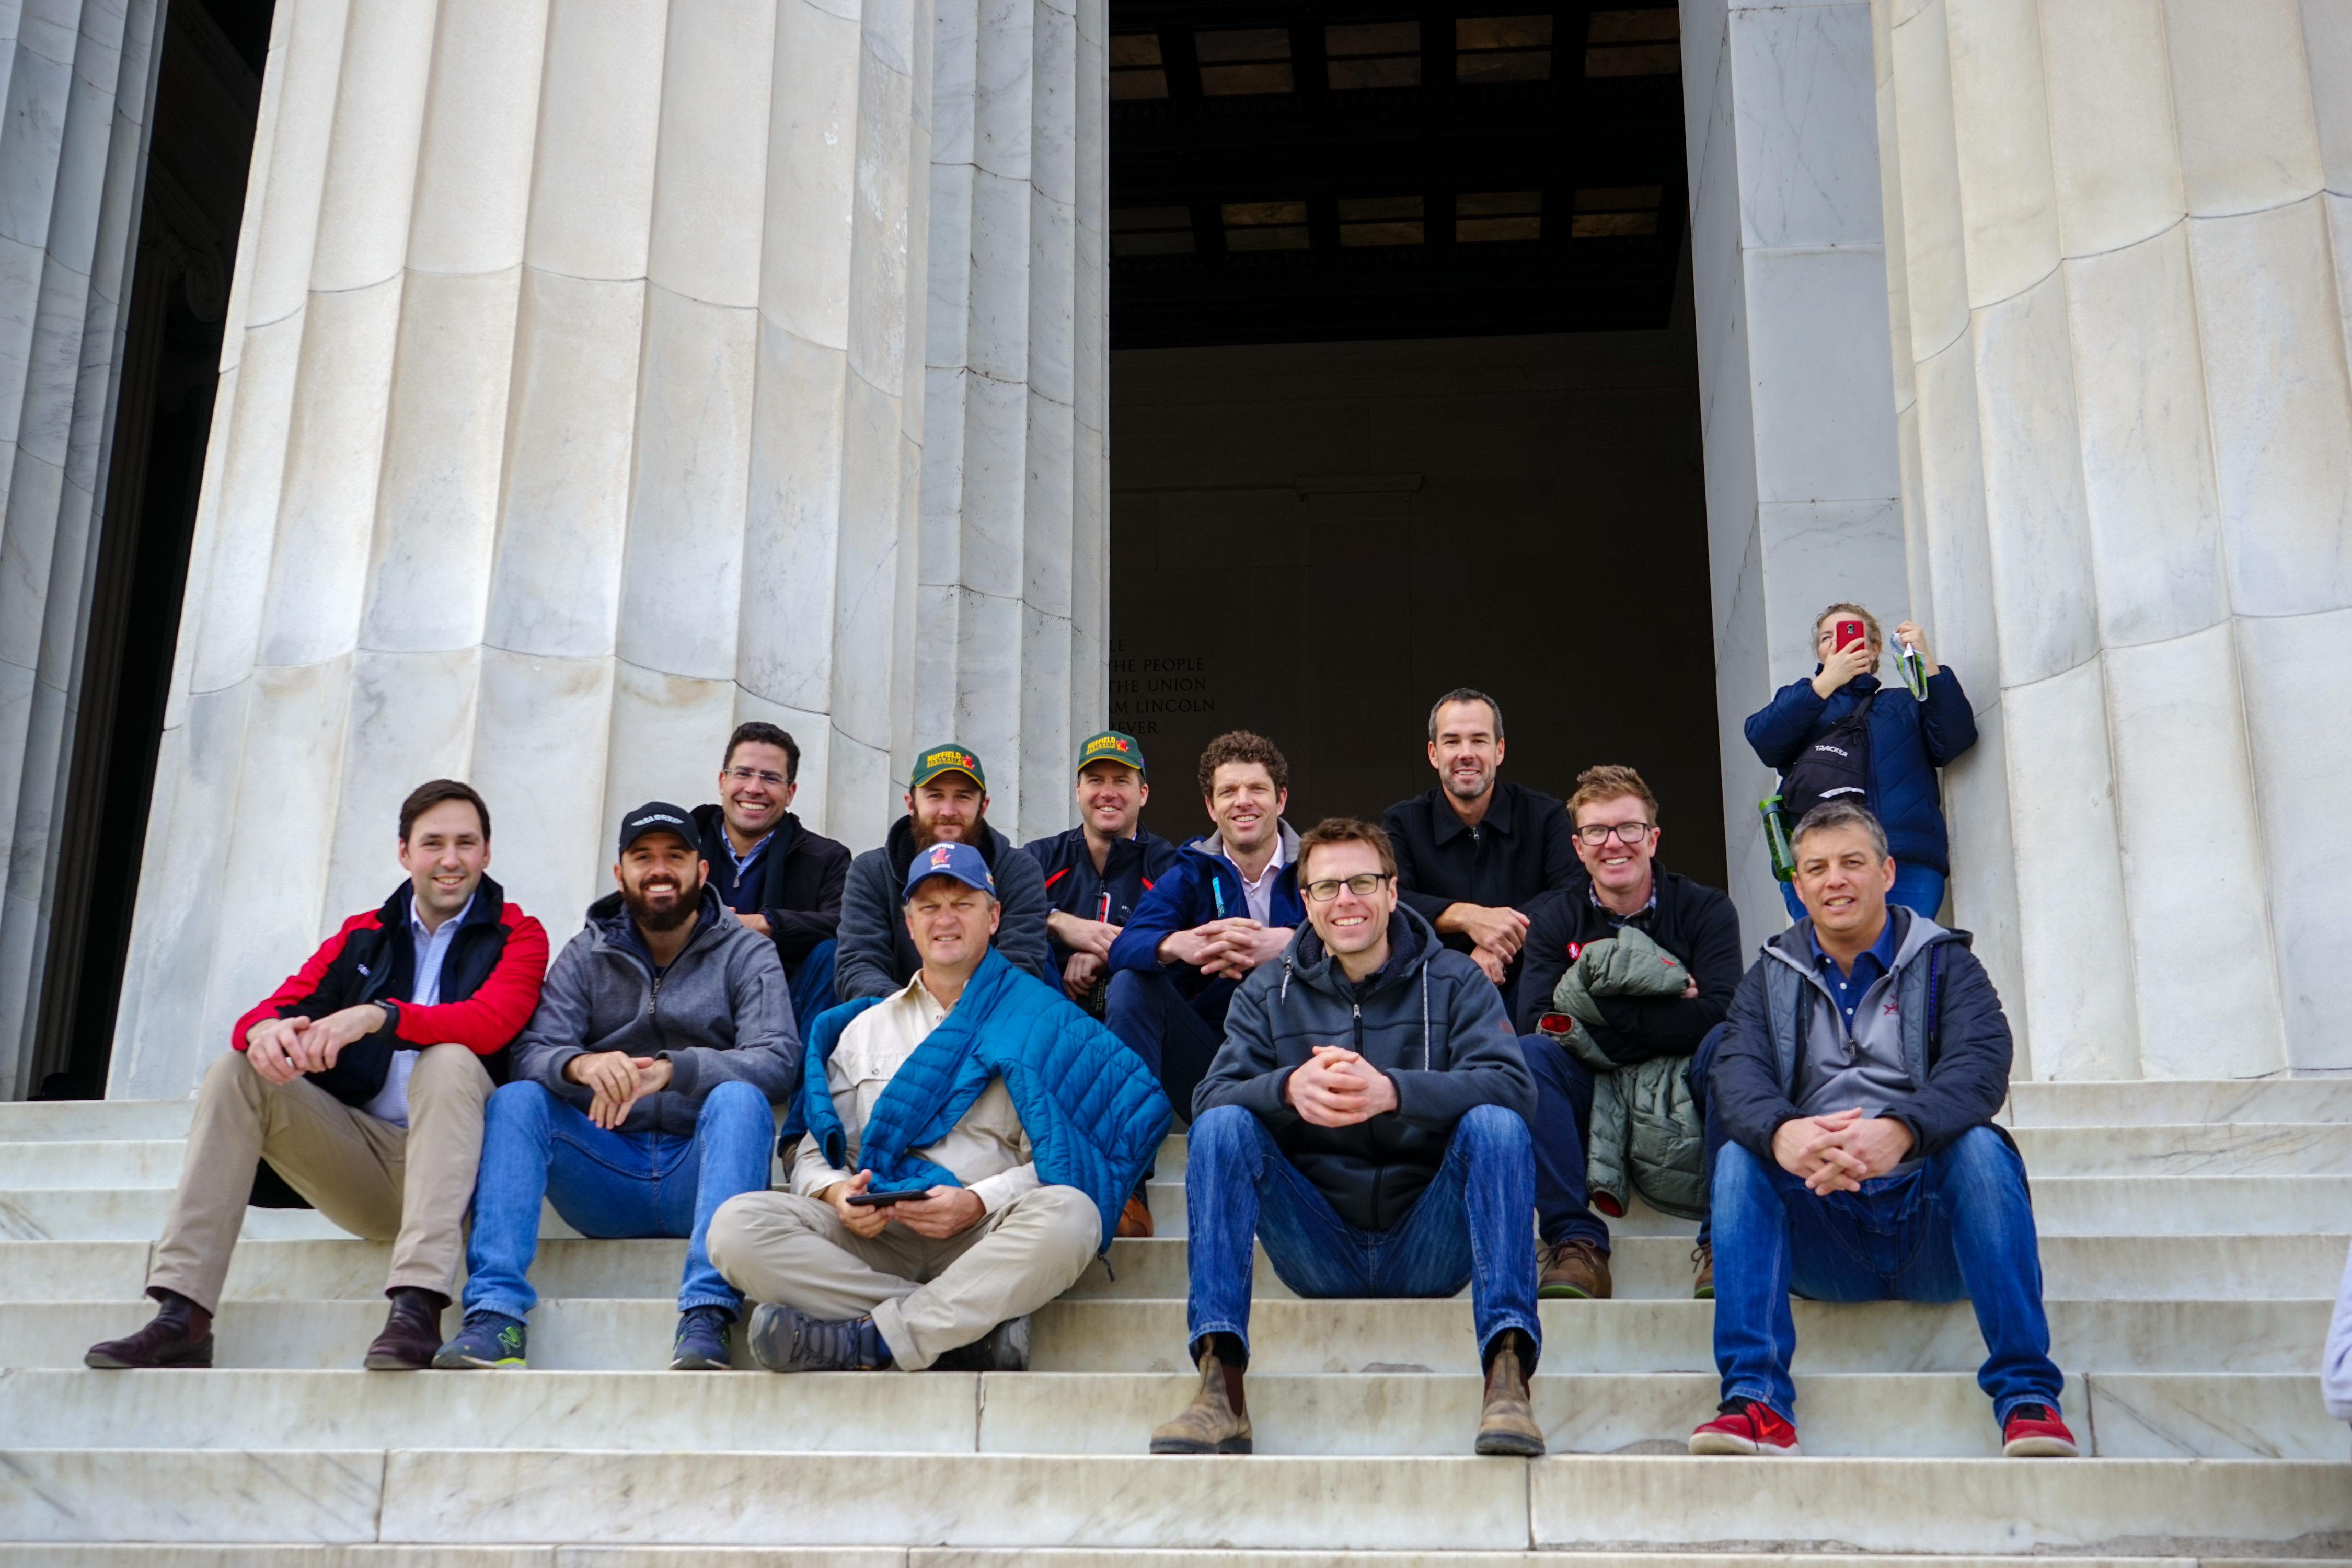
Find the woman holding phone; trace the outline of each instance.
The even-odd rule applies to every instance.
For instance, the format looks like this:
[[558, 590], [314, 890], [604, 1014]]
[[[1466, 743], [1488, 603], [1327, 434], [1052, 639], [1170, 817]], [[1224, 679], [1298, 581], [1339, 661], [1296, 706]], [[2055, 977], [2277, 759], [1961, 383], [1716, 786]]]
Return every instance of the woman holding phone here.
[[[1907, 620], [1895, 626], [1896, 642], [1916, 652], [1925, 679], [1917, 700], [1899, 683], [1883, 689], [1876, 674], [1885, 647], [1877, 620], [1859, 605], [1839, 602], [1816, 618], [1817, 671], [1809, 679], [1791, 682], [1744, 723], [1745, 736], [1760, 760], [1781, 774], [1792, 831], [1803, 809], [1822, 797], [1820, 784], [1842, 764], [1853, 767], [1853, 782], [1832, 793], [1866, 792], [1864, 803], [1883, 825], [1898, 873], [1888, 899], [1933, 918], [1941, 904], [1950, 865], [1936, 771], [1969, 750], [1978, 739], [1972, 711], [1955, 674], [1937, 663], [1918, 626]], [[1792, 920], [1804, 914], [1791, 884], [1780, 885]]]

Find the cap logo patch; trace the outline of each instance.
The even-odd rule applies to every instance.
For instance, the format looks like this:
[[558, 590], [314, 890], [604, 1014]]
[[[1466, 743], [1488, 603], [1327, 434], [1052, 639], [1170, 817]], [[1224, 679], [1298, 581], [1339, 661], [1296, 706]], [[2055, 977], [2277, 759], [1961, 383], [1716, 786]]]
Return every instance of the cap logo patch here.
[[977, 760], [967, 753], [950, 749], [936, 752], [927, 754], [924, 763], [925, 767], [954, 767], [970, 768], [977, 766]]
[[930, 864], [935, 868], [942, 868], [948, 866], [950, 857], [950, 846], [944, 845], [936, 846], [929, 851]]

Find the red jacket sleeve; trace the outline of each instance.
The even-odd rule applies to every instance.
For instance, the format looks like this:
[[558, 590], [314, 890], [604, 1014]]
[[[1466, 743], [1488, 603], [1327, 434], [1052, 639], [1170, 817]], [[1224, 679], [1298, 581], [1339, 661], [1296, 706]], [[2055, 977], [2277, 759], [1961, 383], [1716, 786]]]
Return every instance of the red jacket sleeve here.
[[418, 1047], [455, 1042], [478, 1055], [490, 1055], [504, 1047], [526, 1025], [537, 1005], [548, 962], [549, 943], [541, 924], [509, 900], [500, 915], [507, 931], [499, 962], [473, 995], [463, 1001], [426, 1006], [400, 1004], [395, 1035], [403, 1041]]
[[352, 931], [374, 924], [377, 914], [371, 910], [350, 917], [334, 934], [326, 940], [298, 972], [283, 982], [271, 995], [241, 1016], [232, 1026], [231, 1048], [241, 1051], [247, 1047], [247, 1034], [255, 1025], [265, 1019], [283, 1016], [284, 1009], [318, 993], [332, 963], [340, 955]]

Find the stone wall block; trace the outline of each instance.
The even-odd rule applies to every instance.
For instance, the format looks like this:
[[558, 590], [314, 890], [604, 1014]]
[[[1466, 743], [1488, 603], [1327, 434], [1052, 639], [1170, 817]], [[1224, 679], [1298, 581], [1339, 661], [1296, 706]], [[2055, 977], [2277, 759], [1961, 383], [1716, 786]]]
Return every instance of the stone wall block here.
[[973, 162], [980, 19], [979, 0], [935, 0], [931, 50], [933, 77], [929, 100], [933, 160], [938, 166], [970, 165]]
[[[225, 313], [221, 368], [225, 376], [240, 363], [255, 279], [261, 270], [257, 257], [272, 174], [278, 163], [277, 133], [281, 116], [291, 19], [302, 0], [289, 0], [286, 5], [274, 7], [272, 34], [266, 57], [251, 157], [247, 171], [246, 198], [240, 218], [236, 254], [247, 263], [232, 268]], [[216, 436], [223, 422], [215, 417], [212, 426]], [[216, 397], [216, 408], [228, 406]]]
[[[237, 272], [252, 279], [242, 321], [248, 328], [278, 321], [300, 310], [310, 289], [334, 124], [351, 0], [289, 0], [274, 19], [272, 71], [287, 83], [278, 93], [267, 142], [268, 161], [264, 201], [249, 191]], [[257, 161], [265, 144], [257, 137]]]
[[[27, 382], [30, 374], [38, 294], [47, 258], [39, 246], [0, 237], [0, 285], [10, 300], [18, 302], [14, 310], [0, 313], [0, 441], [12, 450], [18, 437]], [[5, 473], [0, 473], [0, 483], [5, 483]]]
[[550, 0], [536, 132], [530, 153], [530, 197], [525, 256], [530, 266], [581, 279], [641, 279], [646, 272], [667, 46], [667, 0]]
[[59, 156], [73, 78], [68, 56], [51, 57], [20, 47], [12, 49], [5, 100], [5, 121], [0, 124], [0, 236], [27, 246], [46, 247], [57, 189]]
[[806, 636], [807, 626], [833, 625], [838, 544], [833, 524], [841, 513], [847, 368], [845, 352], [810, 344], [764, 318], [761, 323], [743, 555], [736, 679], [746, 693], [799, 710], [827, 712], [835, 650], [829, 639]]
[[1864, 500], [1762, 504], [1757, 510], [1763, 559], [1763, 597], [1769, 634], [1769, 687], [1775, 690], [1791, 681], [1811, 677], [1817, 667], [1814, 617], [1824, 605], [1844, 599], [1864, 604], [1888, 629], [1911, 616], [1905, 567], [1903, 519], [1899, 501], [1893, 497]]
[[[992, 810], [1001, 824], [1017, 824], [1023, 779], [1019, 737], [1024, 718], [1020, 702], [1022, 661], [1025, 654], [1020, 599], [983, 594], [967, 587], [961, 589], [956, 618], [960, 640], [956, 651], [957, 701], [951, 726], [953, 737], [976, 751], [991, 771]], [[922, 735], [917, 746], [933, 745], [945, 737]]]
[[969, 243], [971, 253], [970, 294], [963, 306], [969, 319], [964, 336], [967, 365], [978, 373], [1009, 382], [1020, 382], [1027, 372], [1030, 298], [1026, 269], [1035, 206], [1030, 186], [980, 168], [974, 174]]
[[[1023, 594], [1024, 498], [1030, 476], [1026, 447], [1029, 431], [1028, 394], [1021, 382], [973, 374], [964, 381], [962, 521], [958, 580], [994, 597], [1017, 598]], [[923, 580], [933, 580], [927, 567]]]
[[2285, 1060], [2260, 845], [2261, 834], [2231, 627], [2218, 625], [2186, 637], [2110, 650], [2105, 657], [2128, 923], [2133, 943], [2142, 1070], [2147, 1077], [2251, 1077], [2278, 1071]]
[[915, 589], [915, 625], [913, 628], [913, 696], [910, 723], [910, 749], [929, 745], [956, 731], [958, 658], [962, 637], [961, 611], [967, 594], [956, 583], [919, 583]]
[[2329, 192], [2320, 198], [2326, 217], [2329, 247], [2334, 267], [2334, 283], [2338, 312], [2348, 354], [2352, 354], [2352, 196], [2338, 196]]
[[671, 6], [665, 55], [661, 120], [647, 272], [649, 281], [706, 304], [748, 308], [761, 303], [771, 101], [777, 15], [776, 0], [698, 0]]
[[2059, 233], [2044, 90], [2039, 8], [2034, 0], [1947, 0], [1952, 93], [1970, 304], [1978, 309], [2013, 298], [2046, 277], [2056, 267]]
[[441, 0], [407, 258], [409, 267], [425, 271], [486, 274], [515, 267], [523, 260], [530, 207], [533, 154], [538, 139], [540, 91], [549, 31], [549, 0]]
[[912, 158], [911, 77], [885, 59], [870, 44], [888, 32], [870, 30], [859, 58], [860, 72], [848, 344], [851, 371], [891, 400], [903, 397], [907, 388], [909, 311], [920, 300], [908, 289], [913, 258], [910, 181], [923, 166]]
[[1977, 387], [1988, 528], [2000, 637], [2001, 685], [2011, 688], [2041, 681], [2093, 659], [2098, 648], [2097, 601], [2079, 445], [2074, 429], [2074, 395], [2063, 282], [2054, 271], [2021, 297], [1977, 312]]
[[1894, 414], [1882, 254], [1873, 247], [1748, 252], [1746, 259], [1749, 372], [1756, 387], [1754, 426], [1759, 500], [1765, 502], [1821, 500], [1893, 496], [1899, 481], [1894, 442]]
[[558, 658], [611, 654], [615, 645], [646, 299], [645, 283], [590, 281], [526, 266], [521, 276], [506, 429], [503, 487], [485, 640], [513, 653]]
[[2352, 0], [2302, 0], [2301, 19], [2311, 79], [2311, 95], [2319, 138], [2326, 188], [2339, 194], [2352, 194]]
[[1738, 92], [1734, 124], [1739, 163], [1758, 175], [1741, 214], [1743, 242], [1754, 247], [1841, 244], [1874, 246], [1883, 241], [1869, 14], [1864, 5], [1839, 5], [1800, 8], [1734, 9], [1728, 14], [1727, 56]]
[[2062, 247], [2065, 256], [2089, 256], [2132, 245], [2176, 224], [2186, 212], [2186, 191], [2179, 157], [2162, 0], [2066, 0], [2042, 5], [2040, 15], [2050, 144]]
[[419, 651], [467, 647], [484, 637], [498, 528], [509, 385], [523, 268], [519, 264], [500, 272], [470, 276], [412, 272], [406, 280], [360, 642], [381, 650]]
[[[834, 647], [861, 652], [835, 661], [829, 706], [837, 731], [887, 755], [892, 742], [890, 649], [895, 647], [902, 469], [895, 402], [855, 375], [847, 377], [843, 446], [843, 481], [834, 606]], [[844, 800], [845, 808], [856, 812], [863, 803]], [[865, 843], [880, 842], [879, 826]]]
[[268, 596], [271, 555], [285, 472], [288, 433], [303, 349], [305, 320], [299, 314], [251, 329], [244, 339], [236, 405], [215, 412], [215, 429], [226, 426], [227, 440], [217, 462], [208, 462], [206, 493], [219, 496], [215, 526], [194, 541], [191, 584], [201, 570], [208, 591], [202, 615], [185, 617], [195, 632], [191, 682], [194, 690], [220, 690], [247, 678], [256, 660]]
[[[116, 105], [123, 89], [121, 47], [126, 11], [118, 4], [83, 5], [66, 97], [64, 120], [55, 158], [55, 189], [47, 239], [48, 252], [58, 264], [87, 278], [93, 274], [101, 214], [109, 201], [110, 166], [121, 166], [135, 185], [135, 165], [116, 163], [113, 152], [119, 121]], [[147, 83], [142, 76], [130, 89], [143, 102]], [[140, 137], [136, 120], [126, 122], [134, 147]], [[120, 205], [129, 195], [119, 187], [115, 200]]]
[[766, 232], [761, 248], [761, 308], [764, 316], [809, 342], [844, 350], [849, 343], [861, 48], [857, 22], [796, 1], [780, 6], [775, 27], [774, 86], [768, 128]]
[[2238, 620], [2237, 632], [2255, 793], [2262, 807], [2262, 850], [2269, 888], [2270, 933], [2275, 948], [2290, 1066], [2299, 1070], [2352, 1069], [2352, 1041], [2340, 1025], [2352, 1005], [2352, 968], [2344, 959], [2352, 947], [2352, 903], [2344, 895], [2352, 879], [2352, 818], [2344, 808], [2344, 780], [2352, 774], [2352, 727], [2344, 723], [2340, 693], [2341, 672], [2352, 666], [2352, 609], [2309, 616]]
[[2324, 174], [2297, 0], [2165, 0], [2167, 32], [2189, 212], [2205, 217], [2256, 212], [2308, 197], [2322, 187]]
[[1032, 163], [1029, 139], [1034, 123], [1032, 71], [1034, 64], [1034, 31], [1044, 16], [1043, 0], [979, 0], [972, 104], [971, 160], [979, 169], [1005, 180], [1024, 184], [1031, 180]]
[[431, 73], [436, 7], [433, 0], [352, 0], [325, 166], [314, 260], [308, 286], [315, 294], [366, 289], [397, 276], [407, 252], [425, 110]]
[[1902, 474], [1900, 514], [1903, 533], [1906, 594], [1913, 620], [1924, 627], [1932, 648], [1942, 648], [1937, 620], [1926, 506], [1919, 412], [1916, 402], [1898, 412], [1898, 453]]
[[[1890, 332], [1890, 359], [1894, 382], [1895, 405], [1899, 414], [1909, 411], [1916, 399], [1916, 365], [1903, 214], [1896, 95], [1892, 78], [1891, 37], [1886, 42], [1886, 76], [1874, 89], [1878, 141], [1882, 153], [1879, 166]], [[1874, 7], [1874, 17], [1883, 15], [1883, 7]]]
[[735, 689], [731, 681], [697, 679], [644, 668], [624, 659], [616, 661], [603, 810], [603, 855], [612, 854], [614, 830], [623, 814], [649, 800], [667, 800], [691, 809], [710, 790], [735, 720]]
[[[481, 647], [471, 645], [425, 652], [359, 651], [351, 661], [351, 710], [342, 739], [341, 776], [345, 784], [335, 804], [333, 839], [321, 908], [335, 921], [350, 911], [379, 905], [402, 873], [395, 861], [399, 805], [416, 784], [436, 777], [472, 778]], [[487, 795], [497, 827], [503, 802]], [[282, 968], [291, 967], [285, 954], [278, 954]]]
[[1031, 115], [1027, 139], [1030, 157], [1030, 183], [1042, 196], [1066, 206], [1076, 198], [1076, 132], [1077, 121], [1077, 23], [1073, 0], [1038, 0], [1033, 10]]
[[2102, 672], [2094, 659], [2042, 681], [2004, 687], [2002, 700], [2020, 938], [2023, 959], [2023, 1007], [2033, 1042], [2036, 1078], [2106, 1079], [2140, 1077], [2132, 945], [2126, 922], [2115, 917], [2126, 905]]
[[2109, 647], [2153, 642], [2211, 627], [2229, 615], [2227, 583], [2222, 567], [2221, 511], [2215, 486], [2185, 225], [2177, 225], [2139, 244], [2065, 263], [2064, 271], [2083, 468], [2103, 640]]
[[922, 467], [918, 526], [919, 574], [924, 583], [953, 583], [961, 574], [965, 465], [965, 439], [975, 378], [961, 368], [935, 365], [925, 368], [922, 378], [928, 429], [919, 455]]
[[1971, 952], [1983, 963], [2001, 1001], [2014, 1040], [2013, 1079], [2063, 1076], [2042, 1067], [2032, 1034], [2018, 889], [2019, 868], [2011, 822], [2007, 711], [1999, 697], [1977, 702], [1978, 743], [1943, 771], [1943, 806], [1954, 850], [1947, 897], [1953, 921], [1973, 934]]
[[2275, 210], [2191, 226], [2189, 244], [2233, 606], [2240, 615], [2291, 615], [2352, 606], [2352, 399], [2332, 258], [2318, 199]]
[[1020, 666], [1018, 759], [1020, 786], [1016, 809], [1007, 809], [1003, 816], [1017, 844], [1068, 826], [1071, 813], [1071, 759], [1077, 736], [1102, 727], [1098, 721], [1074, 733], [1071, 729], [1072, 643], [1069, 621], [1026, 605], [1020, 606], [1023, 652]]
[[[578, 925], [587, 902], [611, 889], [610, 867], [615, 820], [605, 814], [605, 786], [617, 664], [611, 657], [551, 658], [482, 647], [469, 779], [493, 806], [496, 856], [491, 873], [545, 925], [557, 948]], [[571, 759], [565, 767], [548, 766], [551, 757]]]
[[1927, 0], [1907, 17], [1898, 10], [1892, 31], [1897, 124], [1901, 148], [1900, 176], [1913, 351], [1922, 363], [1938, 354], [1968, 331], [1970, 299], [1945, 0]]
[[1987, 501], [1979, 433], [1974, 344], [1965, 338], [1920, 365], [1918, 405], [1924, 526], [1936, 648], [1939, 660], [1964, 672], [1964, 687], [1973, 678], [1972, 702], [1979, 713], [1995, 702], [2001, 684], [1994, 575], [1987, 519]]
[[[219, 513], [222, 486], [215, 483], [201, 487], [194, 516], [184, 598], [197, 605], [207, 602], [212, 591], [211, 567], [220, 533]], [[169, 684], [165, 694], [163, 726], [168, 733], [189, 722], [188, 706], [203, 617], [184, 613], [178, 625]], [[205, 460], [206, 473], [216, 474], [225, 469], [232, 418], [216, 416], [210, 422]], [[243, 377], [240, 368], [224, 369], [215, 395], [216, 407], [232, 409]]]
[[[971, 237], [973, 232], [976, 170], [971, 163], [940, 161], [935, 153], [929, 169], [930, 195], [927, 211], [930, 239], [927, 267], [925, 363], [930, 370], [959, 370], [970, 363], [966, 338], [971, 321], [963, 304], [969, 296], [972, 272]], [[927, 433], [926, 450], [939, 428], [952, 427], [952, 419]]]
[[5, 512], [0, 515], [0, 663], [30, 669], [38, 665], [58, 504], [63, 479], [62, 468], [19, 450], [15, 456]]

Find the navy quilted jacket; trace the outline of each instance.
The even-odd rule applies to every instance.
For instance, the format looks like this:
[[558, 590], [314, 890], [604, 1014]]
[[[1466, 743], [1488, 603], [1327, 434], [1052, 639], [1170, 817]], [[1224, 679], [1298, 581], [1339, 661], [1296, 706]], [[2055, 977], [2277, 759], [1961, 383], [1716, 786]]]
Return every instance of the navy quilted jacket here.
[[[874, 1172], [874, 1190], [916, 1190], [961, 1184], [950, 1172], [914, 1152], [944, 1138], [993, 1079], [1003, 1077], [1027, 1137], [1041, 1184], [1079, 1188], [1097, 1205], [1102, 1250], [1108, 1251], [1121, 1208], [1155, 1155], [1171, 1121], [1171, 1106], [1149, 1068], [1101, 1024], [992, 948], [947, 1016], [898, 1068], [877, 1102], [860, 1140], [859, 1165]], [[835, 1168], [847, 1167], [846, 1136], [827, 1088], [826, 1065], [848, 1022], [880, 998], [863, 998], [821, 1013], [809, 1031], [801, 1093], [781, 1134], [785, 1149], [804, 1131], [815, 1135]]]

